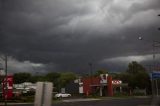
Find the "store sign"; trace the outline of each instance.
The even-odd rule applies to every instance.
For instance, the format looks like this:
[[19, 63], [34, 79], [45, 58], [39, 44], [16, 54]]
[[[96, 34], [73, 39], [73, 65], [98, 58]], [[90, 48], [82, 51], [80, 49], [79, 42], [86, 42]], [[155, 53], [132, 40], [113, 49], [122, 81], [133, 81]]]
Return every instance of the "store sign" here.
[[117, 85], [118, 84], [122, 84], [122, 81], [120, 80], [112, 80], [112, 84]]
[[106, 84], [107, 82], [107, 80], [108, 74], [101, 74], [100, 77], [100, 83], [102, 84]]
[[2, 83], [3, 93], [3, 97], [6, 99], [11, 99], [13, 96], [13, 76], [8, 76], [5, 78], [4, 79]]

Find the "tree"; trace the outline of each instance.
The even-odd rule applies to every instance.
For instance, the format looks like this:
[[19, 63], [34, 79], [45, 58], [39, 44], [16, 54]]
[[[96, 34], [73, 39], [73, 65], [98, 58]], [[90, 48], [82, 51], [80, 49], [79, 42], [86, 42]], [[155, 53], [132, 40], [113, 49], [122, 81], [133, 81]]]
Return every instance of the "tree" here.
[[118, 73], [116, 79], [118, 79], [122, 80], [123, 83], [128, 83], [129, 82], [130, 74], [126, 73], [127, 72], [123, 72], [119, 74]]
[[30, 73], [24, 73], [26, 72], [22, 73], [15, 73], [13, 76], [15, 85], [16, 84], [17, 84], [30, 81], [31, 75]]
[[128, 67], [127, 72], [131, 74], [136, 74], [140, 72], [146, 72], [146, 69], [140, 64], [135, 61], [132, 61], [134, 62], [129, 63]]
[[54, 72], [46, 74], [45, 78], [48, 82], [49, 81], [53, 83], [55, 87], [58, 87], [59, 85], [59, 79], [61, 74], [59, 73]]
[[35, 83], [39, 81], [43, 81], [41, 82], [47, 81], [45, 76], [39, 75], [34, 75], [36, 76], [31, 76], [31, 78], [29, 80], [30, 82]]
[[100, 70], [96, 71], [96, 72], [94, 76], [100, 76], [100, 74], [105, 74], [109, 73], [105, 70]]
[[126, 81], [127, 83], [128, 81], [129, 87], [132, 87], [130, 88], [135, 89], [137, 87], [141, 89], [146, 89], [144, 88], [148, 89], [152, 88], [150, 87], [151, 85], [149, 74], [147, 73], [145, 68], [140, 64], [134, 61], [135, 62], [129, 63], [128, 68], [126, 71], [126, 73], [122, 75], [123, 77], [122, 79]]
[[59, 82], [61, 83], [59, 83], [61, 87], [65, 87], [67, 83], [70, 83], [68, 82], [72, 81], [76, 79], [76, 75], [74, 73], [70, 72], [64, 72], [66, 73], [61, 73], [60, 75]]

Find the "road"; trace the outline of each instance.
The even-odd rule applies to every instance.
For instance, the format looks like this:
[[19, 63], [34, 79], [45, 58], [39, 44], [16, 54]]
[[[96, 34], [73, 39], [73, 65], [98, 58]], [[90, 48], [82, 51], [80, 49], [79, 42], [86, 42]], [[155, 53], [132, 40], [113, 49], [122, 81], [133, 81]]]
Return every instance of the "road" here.
[[[71, 99], [64, 100], [61, 102], [55, 103], [54, 102], [52, 106], [152, 106], [150, 105], [152, 101], [150, 98], [133, 98], [117, 99], [112, 99], [106, 98], [108, 99], [100, 99], [102, 100], [96, 99]], [[32, 104], [8, 104], [8, 106], [35, 106]], [[160, 105], [152, 105], [155, 106], [160, 106]], [[0, 105], [1, 106], [2, 106], [4, 105]]]

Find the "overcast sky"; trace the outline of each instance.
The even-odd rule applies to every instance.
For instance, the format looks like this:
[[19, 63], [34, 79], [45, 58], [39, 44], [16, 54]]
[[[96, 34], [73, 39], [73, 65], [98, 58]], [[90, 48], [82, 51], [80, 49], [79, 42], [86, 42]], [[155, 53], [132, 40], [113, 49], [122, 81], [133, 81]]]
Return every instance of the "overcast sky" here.
[[[160, 25], [160, 17], [156, 16], [160, 13], [160, 0], [0, 0], [0, 49], [1, 55], [8, 54], [9, 56], [9, 60], [8, 65], [10, 73], [19, 72], [31, 72], [36, 73], [56, 71], [58, 72], [63, 71], [72, 71], [78, 73], [88, 73], [89, 67], [88, 63], [92, 61], [94, 70], [101, 69], [105, 69], [111, 72], [118, 71], [122, 71], [126, 69], [128, 63], [132, 61], [137, 61], [141, 63], [151, 63], [152, 59], [152, 41], [156, 40], [160, 41], [160, 33], [157, 29]], [[137, 40], [140, 35], [143, 40]], [[157, 60], [159, 57], [157, 54]], [[3, 64], [2, 59], [1, 62]]]

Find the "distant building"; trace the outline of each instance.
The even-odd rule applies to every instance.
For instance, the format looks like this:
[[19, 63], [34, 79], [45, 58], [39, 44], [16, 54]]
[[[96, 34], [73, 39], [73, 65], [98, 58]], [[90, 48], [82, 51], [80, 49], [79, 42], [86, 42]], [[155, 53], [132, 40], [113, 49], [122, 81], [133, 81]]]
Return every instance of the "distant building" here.
[[82, 79], [84, 92], [87, 95], [92, 94], [96, 95], [94, 94], [101, 96], [112, 96], [117, 93], [122, 93], [128, 91], [125, 89], [128, 89], [128, 84], [126, 83], [122, 83], [122, 81], [120, 80], [112, 80], [112, 77], [107, 74], [104, 74], [100, 75], [100, 77], [92, 77], [84, 78]]
[[101, 74], [100, 77], [93, 77], [81, 78], [69, 83], [66, 87], [66, 91], [67, 93], [76, 94], [81, 94], [88, 95], [92, 94], [102, 96], [112, 96], [117, 93], [128, 93], [128, 84], [126, 83], [124, 83], [120, 80], [112, 80], [112, 77], [107, 74]]
[[20, 91], [25, 93], [26, 92], [31, 91], [35, 91], [36, 89], [36, 84], [35, 83], [27, 82], [23, 82], [25, 83], [17, 84], [13, 84], [13, 87], [14, 91]]

